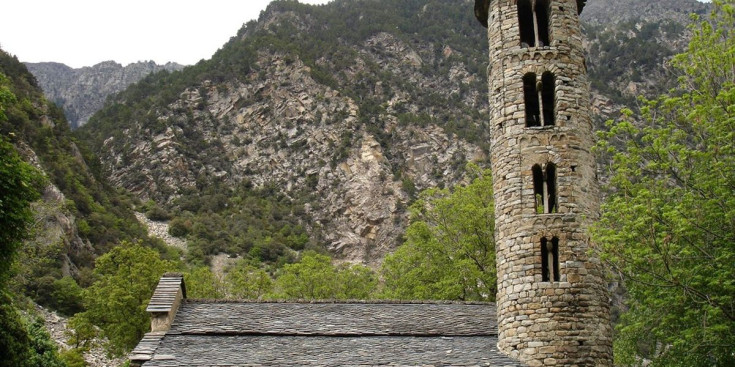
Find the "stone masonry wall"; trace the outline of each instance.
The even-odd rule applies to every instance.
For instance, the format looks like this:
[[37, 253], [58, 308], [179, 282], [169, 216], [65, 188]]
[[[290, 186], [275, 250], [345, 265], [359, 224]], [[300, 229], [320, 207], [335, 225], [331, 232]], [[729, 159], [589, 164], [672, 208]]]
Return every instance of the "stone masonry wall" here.
[[[492, 134], [491, 157], [494, 181], [497, 247], [499, 347], [503, 352], [531, 366], [612, 366], [611, 331], [607, 290], [599, 260], [591, 256], [586, 228], [599, 215], [599, 194], [595, 174], [595, 162], [590, 150], [594, 142], [589, 111], [589, 90], [576, 0], [551, 0], [549, 8], [550, 45], [529, 48], [521, 43], [516, 0], [491, 0], [489, 6], [489, 26], [490, 58], [489, 81]], [[555, 75], [554, 126], [526, 127], [523, 76], [535, 72], [539, 84], [543, 73], [549, 71]], [[550, 163], [556, 166], [557, 208], [550, 214], [538, 214], [532, 169], [535, 164], [544, 167]], [[545, 237], [548, 241], [558, 237], [558, 281], [542, 281], [542, 260], [541, 241]]]

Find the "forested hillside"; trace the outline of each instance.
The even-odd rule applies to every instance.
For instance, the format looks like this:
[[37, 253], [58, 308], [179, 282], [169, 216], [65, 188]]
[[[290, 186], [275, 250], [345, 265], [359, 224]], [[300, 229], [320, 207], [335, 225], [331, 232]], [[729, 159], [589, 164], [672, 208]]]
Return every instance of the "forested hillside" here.
[[[310, 246], [325, 248], [342, 259], [375, 263], [396, 246], [405, 226], [406, 210], [418, 191], [429, 187], [451, 185], [464, 179], [462, 169], [468, 160], [482, 161], [487, 151], [484, 113], [487, 109], [484, 32], [476, 28], [466, 1], [463, 7], [448, 1], [339, 1], [317, 7], [290, 1], [273, 2], [258, 21], [249, 23], [211, 58], [181, 72], [155, 74], [130, 88], [99, 113], [79, 132], [101, 155], [105, 170], [113, 182], [169, 210], [175, 219], [192, 223], [187, 233], [194, 251], [207, 255], [223, 251], [242, 254], [253, 251], [261, 260], [272, 260], [287, 253], [286, 249], [307, 245], [287, 240], [290, 235], [307, 234]], [[265, 188], [287, 199], [289, 208], [274, 221], [268, 243], [256, 234], [223, 230], [234, 226], [231, 199], [239, 196], [237, 189], [250, 186], [259, 191]], [[288, 228], [278, 218], [291, 218]], [[248, 226], [248, 231], [259, 231], [260, 226]]]
[[[455, 185], [465, 178], [462, 168], [467, 161], [485, 162], [487, 154], [487, 103], [486, 68], [487, 43], [484, 31], [472, 23], [471, 2], [370, 0], [366, 1], [339, 0], [323, 6], [310, 6], [291, 1], [274, 1], [258, 20], [250, 22], [210, 59], [179, 72], [154, 74], [119, 95], [79, 133], [102, 158], [105, 174], [115, 183], [165, 208], [178, 223], [188, 223], [180, 234], [188, 237], [194, 252], [201, 258], [222, 251], [241, 254], [252, 251], [262, 260], [272, 261], [287, 253], [284, 249], [308, 246], [324, 248], [341, 259], [375, 263], [398, 244], [406, 224], [406, 210], [419, 191], [430, 187]], [[585, 27], [590, 53], [589, 69], [594, 90], [595, 120], [600, 124], [624, 104], [634, 103], [636, 95], [657, 93], [669, 88], [673, 79], [664, 62], [685, 45], [685, 12], [703, 9], [695, 0], [678, 0], [683, 6], [666, 9], [682, 16], [644, 19], [630, 14], [616, 24], [603, 22], [593, 11]], [[234, 224], [233, 200], [242, 186], [277, 191], [286, 207], [278, 217], [290, 218], [286, 222], [274, 221], [274, 228], [264, 234], [232, 232]], [[295, 235], [300, 244], [286, 239]]]
[[[37, 321], [31, 301], [69, 315], [83, 310], [82, 288], [94, 283], [93, 269], [95, 257], [105, 253], [124, 240], [137, 241], [163, 250], [161, 242], [149, 239], [145, 230], [135, 219], [132, 208], [137, 199], [109, 185], [100, 173], [99, 163], [93, 154], [71, 136], [70, 127], [60, 109], [45, 99], [35, 79], [17, 59], [0, 50], [0, 173], [2, 197], [0, 201], [2, 272], [0, 276], [0, 321], [2, 325], [0, 352], [3, 366], [62, 366], [55, 347], [44, 330], [43, 320]], [[76, 358], [76, 355], [64, 354], [63, 358]]]

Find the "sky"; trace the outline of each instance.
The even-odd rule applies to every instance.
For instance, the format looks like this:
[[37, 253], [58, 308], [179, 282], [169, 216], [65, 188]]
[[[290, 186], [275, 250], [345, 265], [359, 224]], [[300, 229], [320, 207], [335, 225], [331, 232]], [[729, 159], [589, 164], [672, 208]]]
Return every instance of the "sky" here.
[[[152, 60], [160, 64], [171, 61], [186, 65], [194, 64], [202, 59], [208, 59], [238, 31], [244, 23], [259, 16], [260, 12], [265, 9], [270, 0], [35, 0], [6, 0], [0, 8], [0, 48], [16, 56], [22, 62], [60, 62], [75, 68], [93, 65], [103, 61], [113, 60], [124, 65], [140, 61]], [[330, 0], [299, 0], [303, 3], [324, 4]]]
[[[113, 60], [124, 65], [140, 61], [152, 60], [160, 64], [171, 61], [187, 65], [194, 64], [202, 59], [209, 59], [213, 53], [234, 36], [244, 23], [257, 18], [266, 7], [270, 0], [68, 0], [5, 0], [0, 8], [0, 48], [24, 62], [59, 62], [75, 68], [93, 65], [103, 61]], [[303, 3], [324, 4], [330, 0], [298, 0]]]

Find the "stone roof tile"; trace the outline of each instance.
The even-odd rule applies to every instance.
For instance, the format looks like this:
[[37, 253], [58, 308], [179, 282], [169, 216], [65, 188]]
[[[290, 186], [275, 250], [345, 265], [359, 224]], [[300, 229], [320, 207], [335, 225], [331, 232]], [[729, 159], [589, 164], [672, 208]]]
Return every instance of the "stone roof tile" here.
[[181, 306], [169, 333], [174, 334], [230, 334], [251, 335], [255, 334], [286, 335], [314, 335], [333, 336], [354, 335], [387, 336], [391, 335], [444, 336], [496, 335], [495, 306], [491, 304], [463, 304], [453, 303], [438, 304], [354, 303], [207, 303], [186, 301]]
[[183, 275], [179, 273], [166, 273], [161, 278], [155, 290], [147, 307], [146, 311], [156, 313], [163, 312], [165, 313], [170, 311], [176, 299], [176, 296], [180, 288], [186, 297], [183, 279]]
[[241, 366], [475, 366], [520, 367], [521, 365], [500, 354], [496, 348], [497, 338], [485, 336], [445, 337], [415, 337], [387, 336], [361, 337], [357, 336], [341, 337], [309, 336], [217, 336], [167, 335], [156, 353], [157, 357], [144, 364], [144, 367]]

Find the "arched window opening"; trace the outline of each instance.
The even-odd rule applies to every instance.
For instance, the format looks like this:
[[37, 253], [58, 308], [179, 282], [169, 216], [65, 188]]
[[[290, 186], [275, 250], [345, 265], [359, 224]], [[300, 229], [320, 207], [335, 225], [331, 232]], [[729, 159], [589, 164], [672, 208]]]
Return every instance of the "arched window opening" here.
[[543, 114], [543, 126], [551, 126], [555, 125], [555, 77], [553, 73], [549, 72], [544, 72], [542, 76], [542, 88], [541, 95]]
[[543, 282], [548, 282], [552, 281], [557, 282], [560, 280], [559, 265], [559, 239], [555, 237], [550, 241], [545, 237], [541, 239], [541, 257], [542, 279]]
[[534, 15], [531, 0], [518, 0], [517, 7], [518, 5], [518, 13], [521, 43], [522, 47], [534, 47], [536, 43], [535, 42]]
[[517, 0], [517, 7], [521, 46], [525, 48], [529, 47], [544, 46], [550, 45], [550, 5], [548, 0]]
[[534, 127], [541, 126], [541, 120], [538, 93], [535, 73], [528, 73], [523, 78], [523, 84], [526, 119], [526, 127]]
[[537, 44], [541, 47], [550, 45], [549, 28], [550, 27], [549, 20], [549, 2], [546, 0], [535, 0], [535, 7], [536, 21], [538, 36], [538, 40]]
[[544, 171], [540, 165], [535, 165], [532, 167], [534, 194], [534, 198], [535, 210], [537, 214], [550, 214], [558, 212], [557, 185], [556, 178], [557, 174], [556, 165], [549, 163]]

